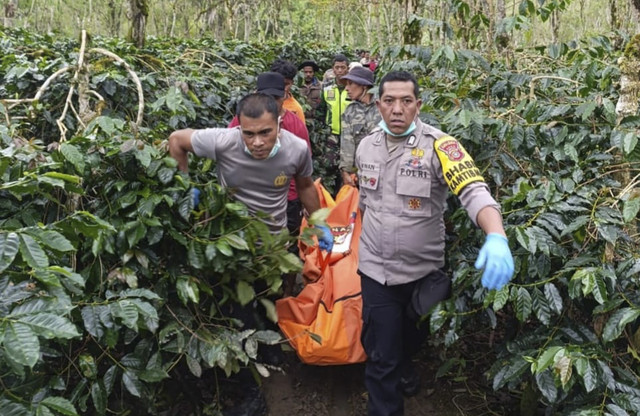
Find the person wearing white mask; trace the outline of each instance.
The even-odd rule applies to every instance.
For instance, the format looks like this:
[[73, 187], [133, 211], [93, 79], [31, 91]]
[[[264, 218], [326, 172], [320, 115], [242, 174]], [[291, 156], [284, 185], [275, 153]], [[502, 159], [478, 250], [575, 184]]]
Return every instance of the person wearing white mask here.
[[382, 118], [376, 106], [373, 94], [369, 91], [374, 86], [374, 76], [372, 71], [361, 66], [355, 66], [343, 78], [346, 82], [346, 89], [350, 103], [345, 110], [342, 116], [342, 127], [340, 143], [340, 159], [339, 163], [343, 184], [352, 186], [356, 186], [355, 152], [361, 140], [375, 129]]
[[[178, 161], [178, 168], [184, 172], [188, 172], [189, 153], [215, 160], [219, 184], [233, 190], [233, 198], [245, 204], [251, 213], [263, 212], [269, 215], [263, 220], [275, 234], [287, 227], [287, 198], [290, 180], [294, 178], [299, 197], [304, 207], [310, 215], [320, 207], [318, 195], [312, 179], [313, 167], [310, 153], [307, 144], [298, 137], [286, 130], [280, 128], [279, 106], [273, 97], [268, 92], [248, 94], [239, 101], [237, 111], [240, 125], [233, 128], [184, 129], [175, 131], [169, 136], [169, 154]], [[322, 227], [323, 235], [319, 237], [320, 247], [329, 251], [333, 243], [330, 230], [326, 227]]]
[[418, 394], [419, 382], [412, 359], [422, 347], [428, 334], [428, 324], [419, 325], [420, 316], [427, 314], [436, 303], [451, 295], [451, 281], [443, 269], [445, 264], [445, 235], [444, 212], [449, 189], [457, 197], [473, 222], [485, 232], [486, 238], [475, 263], [476, 269], [483, 269], [481, 283], [487, 290], [499, 290], [508, 284], [514, 273], [514, 264], [502, 221], [500, 206], [493, 198], [488, 187], [471, 157], [455, 138], [421, 121], [418, 117], [422, 103], [416, 78], [406, 71], [392, 71], [381, 79], [376, 103], [382, 118], [378, 129], [363, 139], [356, 151], [356, 164], [360, 190], [360, 208], [363, 213], [359, 250], [358, 273], [361, 277], [363, 329], [361, 339], [368, 358], [365, 367], [365, 382], [368, 392], [368, 416], [402, 416], [404, 412], [404, 397]]

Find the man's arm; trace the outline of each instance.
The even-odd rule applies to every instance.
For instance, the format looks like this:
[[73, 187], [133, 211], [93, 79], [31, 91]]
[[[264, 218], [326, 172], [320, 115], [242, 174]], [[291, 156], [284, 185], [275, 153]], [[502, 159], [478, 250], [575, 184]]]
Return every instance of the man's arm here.
[[175, 130], [169, 137], [169, 152], [172, 157], [178, 161], [178, 168], [185, 173], [188, 172], [188, 153], [194, 151], [191, 142], [191, 136], [194, 130], [192, 129]]
[[316, 188], [311, 177], [295, 177], [295, 183], [299, 198], [307, 212], [308, 212], [310, 216], [314, 212], [320, 208], [320, 203], [317, 192]]
[[354, 167], [355, 151], [355, 139], [352, 126], [349, 122], [348, 117], [349, 106], [341, 116], [342, 120], [342, 126], [340, 144], [340, 152], [339, 167], [344, 185], [355, 186], [355, 182], [350, 175], [355, 171]]
[[483, 208], [478, 212], [477, 217], [477, 223], [480, 228], [487, 234], [492, 233], [496, 233], [506, 237], [506, 234], [503, 227], [503, 223], [501, 215], [499, 211], [493, 207], [488, 206]]

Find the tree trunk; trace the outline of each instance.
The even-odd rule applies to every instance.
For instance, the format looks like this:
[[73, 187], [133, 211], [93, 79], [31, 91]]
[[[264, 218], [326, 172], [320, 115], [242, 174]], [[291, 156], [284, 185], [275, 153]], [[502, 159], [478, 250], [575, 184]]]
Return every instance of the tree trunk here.
[[417, 17], [417, 12], [420, 7], [420, 0], [405, 0], [405, 5], [406, 15], [402, 31], [403, 35], [403, 44], [417, 45], [421, 43], [422, 39], [422, 28], [420, 20]]
[[636, 114], [638, 110], [638, 101], [640, 98], [640, 35], [635, 35], [630, 41], [626, 47], [623, 56], [619, 58], [618, 62], [620, 69], [621, 76], [620, 81], [620, 92], [619, 99], [616, 105], [616, 113], [619, 120], [627, 116]]
[[552, 43], [557, 43], [558, 41], [559, 25], [559, 21], [558, 10], [557, 8], [552, 11], [551, 16], [552, 41]]
[[146, 32], [146, 22], [149, 13], [148, 0], [129, 0], [131, 25], [130, 36], [130, 40], [139, 48], [144, 47]]
[[610, 4], [609, 12], [611, 25], [612, 30], [619, 30], [620, 27], [619, 24], [617, 13], [617, 1], [615, 0], [610, 0], [609, 4]]

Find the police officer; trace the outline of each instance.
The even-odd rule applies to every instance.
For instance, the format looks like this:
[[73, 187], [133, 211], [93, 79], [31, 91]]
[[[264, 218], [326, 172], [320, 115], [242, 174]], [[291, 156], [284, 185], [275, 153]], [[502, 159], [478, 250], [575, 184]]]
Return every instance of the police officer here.
[[341, 172], [343, 184], [355, 186], [354, 176], [355, 170], [355, 151], [361, 140], [377, 127], [381, 117], [370, 89], [373, 85], [374, 76], [372, 71], [363, 67], [354, 67], [343, 78], [346, 82], [346, 90], [351, 102], [342, 115], [342, 127], [340, 143], [340, 158], [339, 167]]
[[448, 188], [458, 197], [471, 218], [487, 235], [475, 266], [484, 270], [481, 281], [487, 289], [501, 289], [511, 278], [515, 267], [503, 227], [500, 209], [471, 158], [456, 139], [418, 119], [421, 103], [416, 79], [408, 72], [398, 71], [387, 74], [380, 82], [377, 106], [382, 118], [379, 129], [363, 139], [356, 151], [356, 160], [360, 189], [360, 206], [363, 211], [362, 232], [359, 247], [359, 273], [361, 277], [363, 306], [363, 325], [362, 342], [368, 357], [365, 369], [365, 382], [368, 392], [368, 416], [398, 416], [404, 414], [403, 393], [417, 393], [407, 390], [412, 356], [419, 350], [426, 337], [426, 331], [420, 331], [411, 308], [416, 292], [444, 266], [445, 242], [444, 211]]

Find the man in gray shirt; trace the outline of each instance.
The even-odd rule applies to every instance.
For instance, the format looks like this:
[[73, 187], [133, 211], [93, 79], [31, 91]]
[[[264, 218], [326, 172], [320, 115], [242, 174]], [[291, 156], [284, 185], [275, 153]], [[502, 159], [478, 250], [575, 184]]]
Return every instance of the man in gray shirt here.
[[[210, 158], [216, 161], [218, 178], [222, 185], [232, 190], [235, 199], [245, 204], [251, 213], [262, 212], [270, 215], [265, 221], [273, 232], [278, 232], [286, 227], [286, 212], [289, 181], [294, 177], [300, 200], [310, 215], [319, 208], [319, 199], [311, 176], [313, 171], [311, 156], [306, 143], [288, 131], [280, 129], [277, 103], [271, 96], [260, 93], [246, 95], [239, 103], [237, 113], [239, 118], [240, 126], [228, 129], [222, 128], [211, 128], [198, 130], [186, 129], [175, 131], [169, 136], [169, 152], [178, 162], [179, 169], [188, 172], [188, 153], [192, 152], [198, 156]], [[330, 232], [327, 227], [323, 227], [323, 233], [319, 238], [321, 248], [330, 250], [333, 240]]]

